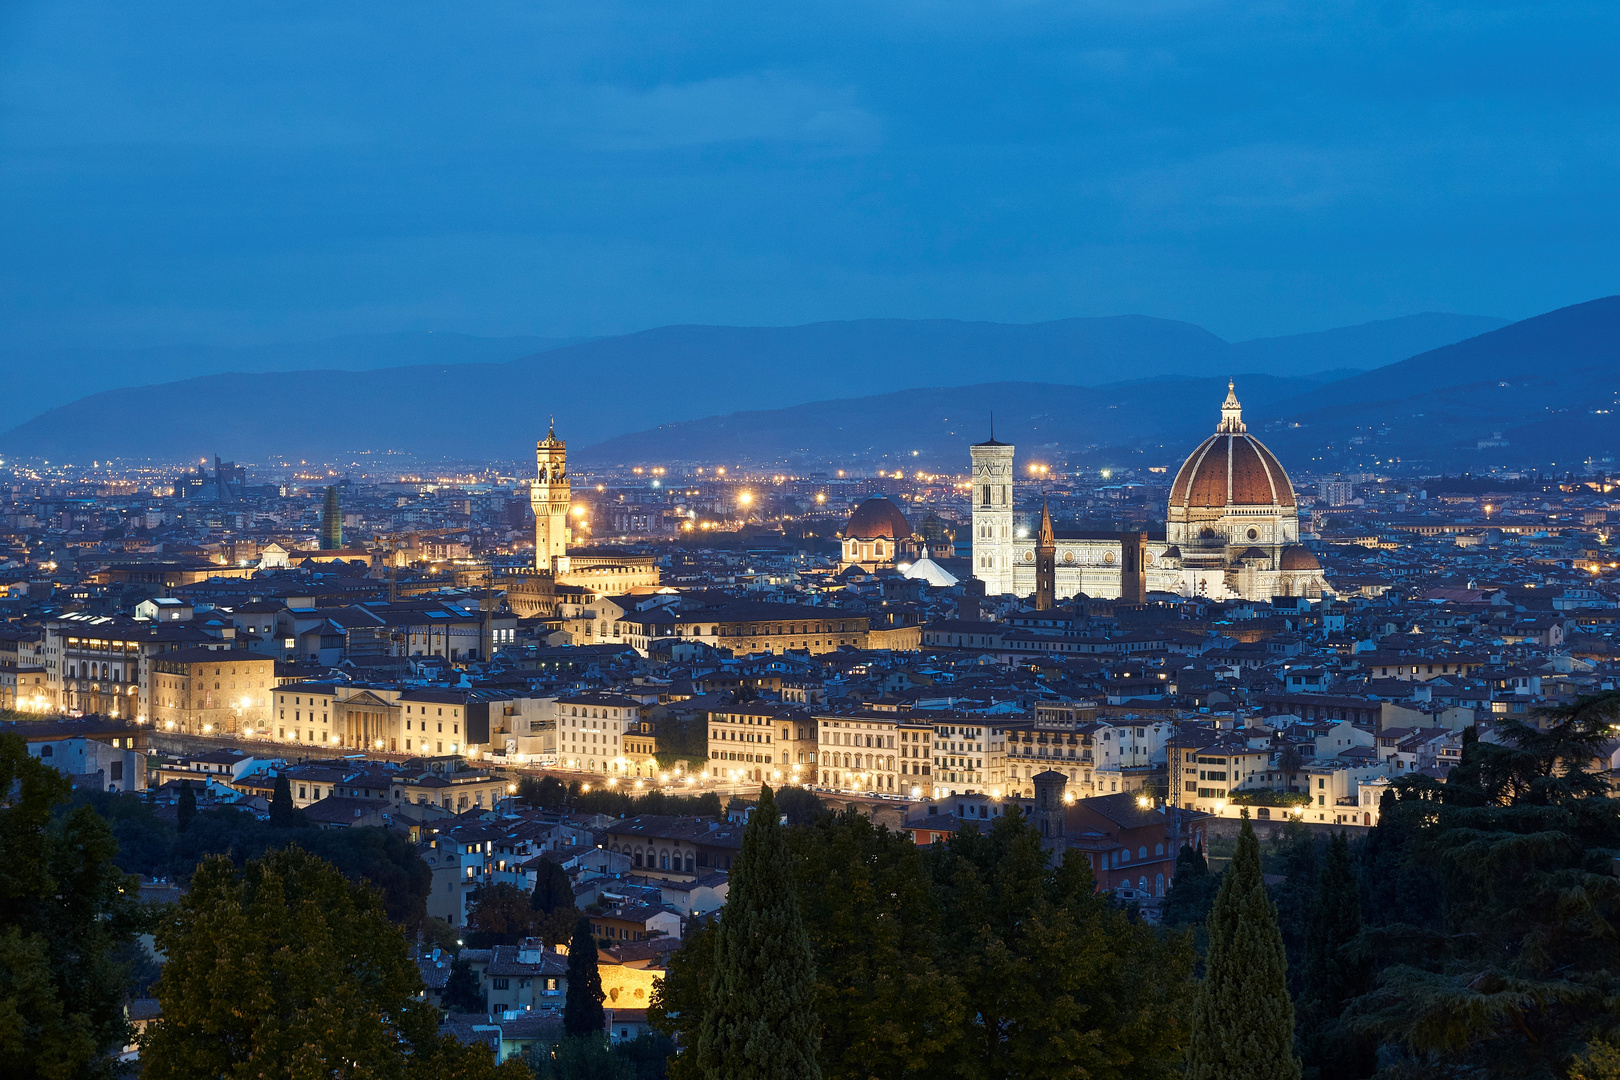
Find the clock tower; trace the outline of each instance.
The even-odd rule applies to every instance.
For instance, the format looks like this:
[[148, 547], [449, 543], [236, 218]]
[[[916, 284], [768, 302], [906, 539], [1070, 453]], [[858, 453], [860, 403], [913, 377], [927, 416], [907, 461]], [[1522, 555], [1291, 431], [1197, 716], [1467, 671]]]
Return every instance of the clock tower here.
[[555, 437], [554, 424], [545, 439], [537, 443], [537, 477], [531, 484], [531, 503], [536, 519], [535, 568], [540, 571], [556, 574], [566, 573], [569, 568], [567, 549], [569, 534], [568, 516], [571, 500], [571, 484], [566, 468], [566, 444]]

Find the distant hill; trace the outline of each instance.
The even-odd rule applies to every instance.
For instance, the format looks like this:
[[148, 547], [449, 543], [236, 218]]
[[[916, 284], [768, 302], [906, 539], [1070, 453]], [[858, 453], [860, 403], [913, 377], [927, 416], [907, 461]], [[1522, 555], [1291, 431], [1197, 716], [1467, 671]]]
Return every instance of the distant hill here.
[[1438, 313], [1423, 314], [1292, 336], [1255, 339], [1234, 344], [1233, 349], [1243, 359], [1238, 370], [1285, 375], [1307, 375], [1333, 369], [1377, 368], [1444, 345], [1461, 341], [1509, 325], [1508, 319]]
[[[1564, 308], [1365, 372], [1339, 373], [1333, 379], [1240, 375], [1237, 383], [1247, 422], [1295, 468], [1327, 468], [1401, 460], [1418, 467], [1483, 468], [1498, 464], [1562, 467], [1620, 452], [1620, 296]], [[1166, 378], [1084, 387], [1013, 383], [922, 389], [678, 423], [606, 441], [581, 453], [586, 464], [696, 460], [811, 461], [818, 456], [897, 461], [911, 459], [944, 467], [961, 464], [963, 440], [983, 437], [989, 411], [996, 412], [998, 438], [1019, 444], [1025, 462], [1049, 455], [1093, 463], [1173, 465], [1216, 423], [1224, 379]]]
[[492, 338], [453, 333], [409, 332], [341, 336], [325, 339], [238, 347], [195, 345], [154, 346], [138, 348], [0, 348], [0, 363], [7, 372], [7, 387], [37, 411], [74, 401], [92, 393], [124, 387], [177, 381], [205, 375], [244, 372], [277, 372], [319, 370], [364, 370], [411, 365], [503, 362], [590, 339], [527, 337]]
[[1602, 456], [1620, 450], [1620, 297], [1609, 297], [1557, 310], [1280, 400], [1268, 411], [1277, 447], [1304, 453], [1427, 460], [1447, 464], [1533, 463], [1543, 466], [1567, 466], [1587, 456]]
[[[102, 391], [50, 409], [0, 436], [0, 452], [62, 460], [125, 458], [177, 461], [218, 453], [241, 461], [337, 460], [362, 451], [402, 450], [428, 457], [525, 459], [546, 416], [556, 414], [564, 437], [579, 447], [673, 422], [810, 402], [894, 393], [918, 386], [960, 387], [998, 381], [1096, 387], [1142, 377], [1205, 378], [1246, 371], [1298, 378], [1330, 368], [1365, 368], [1386, 362], [1417, 342], [1428, 348], [1501, 324], [1490, 318], [1426, 314], [1314, 334], [1230, 344], [1192, 324], [1140, 316], [1065, 320], [1025, 325], [939, 320], [869, 320], [774, 328], [675, 326], [556, 347], [502, 363], [458, 353], [454, 363], [428, 355], [406, 357], [431, 361], [358, 370], [388, 348], [368, 344], [347, 362], [291, 375], [235, 371]], [[128, 360], [125, 381], [163, 365]], [[466, 338], [477, 349], [510, 347]], [[75, 376], [56, 384], [94, 385]]]
[[[1118, 465], [1172, 465], [1213, 427], [1227, 389], [1225, 378], [1168, 378], [1090, 387], [1018, 382], [911, 389], [884, 395], [810, 403], [786, 409], [740, 413], [675, 424], [616, 438], [577, 452], [583, 466], [711, 461], [817, 463], [829, 457], [957, 470], [966, 462], [966, 445], [988, 437], [993, 413], [995, 438], [1018, 445], [1020, 461], [1112, 459]], [[1239, 383], [1246, 408], [1263, 408], [1314, 385], [1311, 380], [1244, 374]]]

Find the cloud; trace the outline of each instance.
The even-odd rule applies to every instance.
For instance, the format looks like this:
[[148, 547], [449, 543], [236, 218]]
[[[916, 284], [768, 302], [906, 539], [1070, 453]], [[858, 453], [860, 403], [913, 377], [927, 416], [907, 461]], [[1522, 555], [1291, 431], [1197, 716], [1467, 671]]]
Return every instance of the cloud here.
[[657, 85], [643, 90], [611, 85], [593, 89], [586, 96], [592, 106], [587, 113], [595, 143], [607, 149], [640, 151], [746, 142], [785, 144], [820, 150], [849, 153], [870, 152], [881, 144], [881, 124], [875, 116], [859, 104], [851, 87], [829, 88], [784, 72], [765, 72]]

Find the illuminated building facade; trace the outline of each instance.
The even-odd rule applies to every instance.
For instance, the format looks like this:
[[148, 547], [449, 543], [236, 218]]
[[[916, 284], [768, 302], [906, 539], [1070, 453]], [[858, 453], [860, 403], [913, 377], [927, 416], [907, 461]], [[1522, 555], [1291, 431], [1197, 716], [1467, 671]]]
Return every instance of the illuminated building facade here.
[[[1149, 591], [1266, 601], [1274, 596], [1320, 597], [1325, 587], [1320, 564], [1308, 549], [1300, 545], [1297, 507], [1291, 482], [1273, 454], [1247, 431], [1231, 384], [1217, 429], [1185, 460], [1172, 485], [1163, 538], [1134, 532], [1054, 534], [1051, 538], [1053, 600], [1078, 595], [1140, 603]], [[1017, 535], [1014, 529], [1014, 446], [992, 440], [972, 446], [973, 569], [989, 595], [1042, 596], [1042, 548], [1037, 538]]]
[[538, 442], [536, 451], [537, 475], [531, 486], [531, 502], [536, 522], [535, 570], [559, 574], [568, 572], [569, 513], [571, 501], [571, 483], [566, 464], [566, 443], [556, 438], [553, 426], [545, 439]]
[[244, 649], [213, 649], [203, 647], [174, 650], [153, 656], [150, 661], [150, 718], [157, 729], [190, 734], [247, 734], [249, 730], [261, 732], [268, 728], [272, 712], [272, 698], [275, 687], [274, 659]]

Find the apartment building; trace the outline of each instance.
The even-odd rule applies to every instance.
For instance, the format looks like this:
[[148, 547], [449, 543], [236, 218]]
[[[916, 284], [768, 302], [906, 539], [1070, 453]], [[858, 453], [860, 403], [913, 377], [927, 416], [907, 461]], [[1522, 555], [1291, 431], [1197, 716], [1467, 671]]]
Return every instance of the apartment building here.
[[862, 712], [846, 715], [830, 714], [816, 717], [820, 755], [818, 766], [821, 786], [832, 790], [892, 794], [909, 791], [909, 785], [903, 784], [899, 768], [899, 713]]
[[1006, 755], [1010, 725], [1006, 721], [988, 717], [960, 716], [934, 718], [932, 733], [933, 797], [941, 797], [967, 791], [986, 790], [998, 791], [1005, 786], [1007, 773]]
[[709, 776], [715, 780], [768, 782], [814, 776], [817, 756], [816, 721], [799, 706], [772, 702], [727, 704], [709, 713], [708, 730]]

